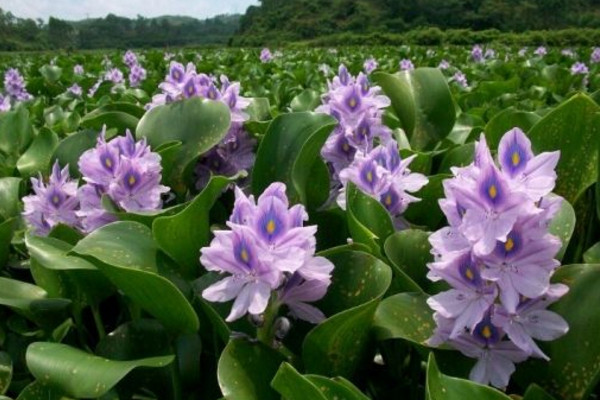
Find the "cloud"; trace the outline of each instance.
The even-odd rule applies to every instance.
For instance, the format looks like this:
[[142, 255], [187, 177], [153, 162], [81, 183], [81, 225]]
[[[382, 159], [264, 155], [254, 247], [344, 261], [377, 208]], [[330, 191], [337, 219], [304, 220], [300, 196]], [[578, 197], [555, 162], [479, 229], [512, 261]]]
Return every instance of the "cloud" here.
[[131, 18], [141, 15], [145, 17], [154, 17], [164, 15], [181, 15], [190, 16], [201, 19], [219, 14], [244, 13], [248, 6], [258, 4], [257, 0], [126, 0], [3, 0], [0, 6], [3, 10], [12, 12], [15, 16], [23, 18], [41, 18], [46, 20], [51, 16], [68, 20], [76, 20], [88, 18], [103, 17], [110, 13]]

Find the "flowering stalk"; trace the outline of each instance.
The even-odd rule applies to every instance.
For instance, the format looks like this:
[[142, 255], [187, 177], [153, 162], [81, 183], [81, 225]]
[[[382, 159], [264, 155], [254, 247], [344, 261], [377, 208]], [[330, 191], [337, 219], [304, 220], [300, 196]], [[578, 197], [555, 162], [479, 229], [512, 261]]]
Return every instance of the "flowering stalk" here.
[[440, 205], [450, 224], [431, 235], [429, 239], [435, 259], [429, 266], [428, 277], [434, 281], [445, 280], [452, 288], [431, 297], [427, 302], [433, 310], [437, 328], [429, 343], [434, 346], [447, 343], [467, 356], [478, 360], [470, 375], [470, 379], [505, 389], [515, 368], [514, 364], [530, 357], [548, 359], [534, 340], [554, 340], [567, 332], [569, 326], [559, 315], [546, 309], [548, 305], [557, 300], [569, 290], [562, 284], [550, 285], [550, 277], [560, 264], [555, 257], [561, 246], [560, 240], [548, 232], [549, 223], [560, 208], [561, 199], [550, 195], [556, 180], [555, 168], [559, 158], [559, 152], [533, 154], [530, 141], [520, 129], [515, 128], [504, 135], [499, 144], [498, 155], [499, 167], [495, 164], [483, 135], [477, 144], [474, 162], [465, 168], [452, 168], [454, 177], [444, 181], [445, 198], [440, 200]]

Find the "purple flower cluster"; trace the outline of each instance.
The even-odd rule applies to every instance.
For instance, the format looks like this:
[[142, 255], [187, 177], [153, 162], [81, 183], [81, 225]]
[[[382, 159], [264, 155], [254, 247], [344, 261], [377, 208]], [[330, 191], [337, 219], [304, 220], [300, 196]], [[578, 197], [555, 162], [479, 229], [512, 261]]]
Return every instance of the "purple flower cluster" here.
[[261, 51], [259, 58], [262, 63], [267, 63], [273, 60], [273, 56], [271, 52], [268, 48], [263, 48]]
[[472, 48], [471, 53], [471, 58], [472, 58], [474, 62], [483, 62], [484, 60], [484, 56], [483, 49], [480, 45], [476, 45]]
[[366, 153], [373, 149], [375, 138], [385, 143], [391, 139], [391, 131], [383, 124], [381, 119], [384, 108], [390, 105], [390, 99], [381, 94], [381, 89], [377, 86], [371, 86], [367, 76], [361, 72], [356, 78], [349, 74], [345, 66], [341, 64], [338, 75], [329, 82], [329, 91], [322, 98], [323, 104], [316, 109], [317, 112], [323, 112], [331, 115], [337, 119], [339, 124], [327, 140], [321, 152], [322, 157], [328, 162], [333, 171], [333, 178], [337, 181], [339, 172], [351, 164], [357, 152]]
[[396, 220], [396, 225], [400, 227], [403, 223], [400, 218], [410, 203], [420, 200], [410, 194], [418, 191], [429, 182], [427, 177], [419, 173], [411, 173], [408, 167], [416, 156], [416, 154], [403, 160], [400, 157], [397, 144], [394, 140], [389, 140], [386, 145], [380, 145], [365, 155], [357, 153], [351, 165], [340, 172], [339, 176], [344, 188], [336, 200], [342, 209], [346, 208], [345, 189], [348, 182], [352, 182], [363, 192], [380, 202]]
[[591, 55], [590, 59], [590, 63], [596, 64], [600, 63], [600, 47], [595, 47], [592, 52]]
[[442, 59], [439, 64], [438, 67], [439, 69], [444, 70], [449, 68], [450, 67], [450, 63], [447, 60], [443, 59]]
[[556, 339], [568, 331], [568, 325], [559, 315], [546, 309], [548, 305], [557, 300], [569, 290], [565, 285], [549, 283], [551, 276], [560, 263], [554, 258], [561, 247], [561, 240], [547, 232], [549, 223], [560, 207], [562, 198], [550, 195], [556, 180], [555, 168], [559, 158], [559, 151], [533, 155], [530, 141], [520, 129], [514, 128], [502, 137], [497, 154], [500, 168], [495, 164], [483, 135], [477, 144], [474, 163], [464, 168], [452, 168], [454, 177], [444, 181], [445, 198], [440, 200], [440, 205], [450, 224], [429, 236], [435, 261], [429, 264], [429, 278], [434, 281], [445, 280], [452, 288], [431, 297], [427, 302], [433, 310], [437, 328], [429, 343], [434, 346], [446, 342], [467, 356], [478, 360], [471, 372], [470, 379], [501, 388], [506, 387], [517, 362], [533, 357], [548, 359], [533, 339], [547, 341]]
[[23, 77], [18, 70], [19, 69], [11, 68], [5, 72], [4, 79], [4, 88], [7, 96], [11, 98], [11, 100], [16, 101], [27, 101], [33, 98], [27, 91], [25, 86], [25, 82]]
[[590, 72], [589, 71], [588, 67], [582, 62], [575, 62], [571, 67], [571, 74], [574, 75], [586, 75]]
[[569, 48], [564, 48], [566, 49], [561, 50], [561, 54], [566, 57], [571, 58], [575, 58], [576, 56], [573, 50]]
[[84, 69], [82, 65], [78, 64], [73, 67], [73, 71], [74, 75], [78, 75], [79, 76], [84, 74]]
[[156, 210], [162, 207], [161, 195], [169, 191], [169, 188], [160, 184], [162, 168], [160, 155], [151, 151], [144, 138], [136, 143], [131, 133], [127, 129], [126, 136], [119, 136], [107, 142], [105, 138], [105, 126], [98, 139], [96, 147], [83, 153], [78, 163], [85, 184], [79, 188], [79, 196], [81, 207], [77, 214], [81, 219], [82, 227], [85, 232], [90, 232], [116, 219], [103, 208], [101, 200], [103, 195], [107, 195], [117, 206], [128, 212], [135, 212]]
[[542, 46], [539, 46], [534, 52], [535, 55], [541, 57], [545, 56], [547, 54], [547, 50], [546, 47]]
[[147, 75], [147, 71], [139, 64], [136, 63], [130, 67], [129, 80], [129, 82], [131, 87], [135, 87], [139, 86], [140, 83], [145, 80]]
[[228, 274], [228, 276], [204, 290], [202, 296], [212, 302], [225, 302], [235, 299], [230, 313], [226, 320], [230, 322], [240, 318], [247, 313], [256, 316], [265, 312], [270, 301], [276, 303], [276, 307], [284, 303], [295, 317], [314, 323], [322, 321], [325, 317], [321, 311], [307, 303], [316, 301], [324, 296], [331, 281], [332, 263], [325, 258], [315, 256], [315, 241], [316, 226], [302, 226], [308, 217], [304, 207], [300, 204], [289, 207], [285, 184], [276, 182], [270, 185], [255, 202], [253, 196], [247, 197], [237, 186], [234, 209], [227, 224], [231, 230], [214, 231], [215, 236], [209, 246], [201, 249], [200, 261], [207, 270]]
[[115, 84], [120, 84], [124, 83], [124, 77], [122, 71], [117, 68], [112, 68], [108, 71], [107, 71], [104, 77], [104, 80], [110, 81]]
[[133, 51], [129, 50], [127, 50], [123, 57], [123, 62], [130, 68], [134, 67], [133, 66], [138, 64], [138, 60], [136, 55]]
[[80, 97], [81, 97], [83, 92], [81, 87], [76, 83], [75, 82], [72, 86], [67, 89], [67, 92], [75, 96]]
[[231, 126], [225, 138], [216, 146], [200, 158], [196, 171], [198, 176], [197, 187], [201, 188], [207, 183], [211, 173], [229, 176], [233, 176], [239, 171], [249, 169], [254, 163], [255, 158], [253, 150], [256, 143], [243, 128], [243, 123], [250, 117], [243, 111], [250, 103], [249, 99], [240, 96], [240, 82], [230, 82], [224, 74], [220, 78], [220, 88], [215, 78], [202, 73], [198, 74], [193, 64], [189, 63], [185, 68], [181, 63], [171, 62], [169, 73], [165, 79], [159, 86], [163, 93], [154, 96], [152, 102], [145, 107], [149, 108], [187, 98], [199, 97], [222, 102], [229, 107], [231, 115]]
[[76, 213], [79, 206], [79, 201], [77, 195], [77, 181], [70, 180], [68, 166], [61, 170], [57, 160], [53, 167], [48, 183], [46, 185], [41, 176], [37, 178], [31, 178], [34, 194], [23, 197], [24, 209], [23, 216], [28, 225], [32, 227], [35, 234], [44, 236], [48, 234], [52, 228], [61, 223], [73, 227], [79, 227], [79, 222]]
[[378, 64], [375, 58], [371, 57], [371, 58], [366, 59], [363, 65], [364, 70], [366, 74], [370, 74], [375, 70], [378, 68]]
[[410, 71], [415, 69], [414, 65], [410, 59], [402, 59], [399, 64], [401, 72], [402, 71]]
[[467, 88], [468, 86], [468, 82], [466, 76], [463, 72], [459, 71], [458, 71], [453, 75], [452, 80], [454, 81], [460, 86], [464, 88]]

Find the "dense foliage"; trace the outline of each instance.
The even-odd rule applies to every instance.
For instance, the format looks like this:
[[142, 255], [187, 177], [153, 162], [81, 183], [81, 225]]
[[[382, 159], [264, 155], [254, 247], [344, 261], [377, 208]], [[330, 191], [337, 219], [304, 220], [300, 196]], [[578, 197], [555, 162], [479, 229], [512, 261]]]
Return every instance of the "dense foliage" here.
[[600, 220], [599, 178], [600, 142], [600, 50], [588, 48], [446, 47], [431, 48], [403, 46], [272, 51], [247, 49], [165, 52], [155, 51], [1, 56], [0, 65], [5, 78], [0, 100], [0, 399], [197, 399], [268, 400], [343, 399], [480, 400], [595, 399], [599, 392]]
[[64, 48], [69, 49], [127, 48], [132, 47], [140, 48], [211, 44], [226, 44], [238, 27], [239, 15], [226, 15], [200, 20], [190, 17], [173, 17], [145, 18], [141, 16], [134, 20], [110, 14], [103, 18], [92, 18], [80, 21], [67, 21], [52, 17], [47, 21], [21, 18], [0, 8], [0, 50], [34, 50]]

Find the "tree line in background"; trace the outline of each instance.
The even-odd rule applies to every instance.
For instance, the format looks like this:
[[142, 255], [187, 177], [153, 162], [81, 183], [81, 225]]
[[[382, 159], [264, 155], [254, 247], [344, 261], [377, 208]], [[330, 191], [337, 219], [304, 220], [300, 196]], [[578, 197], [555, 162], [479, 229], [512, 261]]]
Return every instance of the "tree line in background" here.
[[96, 18], [73, 22], [50, 17], [47, 23], [40, 19], [35, 20], [15, 17], [12, 13], [0, 9], [0, 50], [18, 50], [67, 49], [134, 48], [216, 44], [226, 44], [239, 27], [239, 15], [222, 15], [204, 20], [200, 20], [190, 17], [170, 17], [146, 18], [139, 16], [135, 19], [120, 17], [110, 14], [103, 18]]
[[443, 30], [468, 28], [475, 31], [492, 30], [507, 32], [521, 32], [535, 30], [552, 30], [570, 28], [600, 28], [600, 0], [260, 0], [260, 6], [250, 6], [240, 21], [240, 29], [233, 42], [237, 44], [250, 45], [275, 41], [284, 42], [315, 39], [343, 34], [358, 35], [387, 34], [401, 34], [423, 28], [438, 28]]

